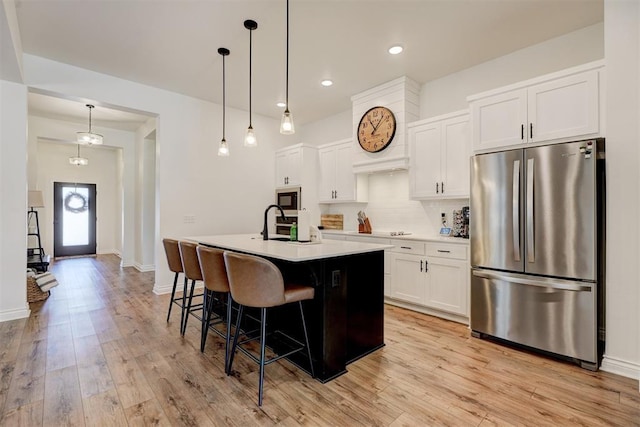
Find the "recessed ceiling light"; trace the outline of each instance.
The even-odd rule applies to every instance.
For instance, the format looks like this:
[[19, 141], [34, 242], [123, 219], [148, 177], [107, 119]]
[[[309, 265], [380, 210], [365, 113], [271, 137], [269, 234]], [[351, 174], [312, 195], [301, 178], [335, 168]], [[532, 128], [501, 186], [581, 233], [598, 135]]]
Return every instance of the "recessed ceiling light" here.
[[397, 45], [390, 47], [388, 50], [389, 53], [393, 55], [396, 55], [402, 52], [403, 51], [403, 47], [399, 45]]
[[279, 102], [275, 105], [277, 105], [277, 107], [284, 108], [286, 105], [287, 104], [283, 102]]
[[333, 81], [328, 79], [326, 79], [321, 81], [322, 86], [328, 87], [332, 85], [333, 85]]

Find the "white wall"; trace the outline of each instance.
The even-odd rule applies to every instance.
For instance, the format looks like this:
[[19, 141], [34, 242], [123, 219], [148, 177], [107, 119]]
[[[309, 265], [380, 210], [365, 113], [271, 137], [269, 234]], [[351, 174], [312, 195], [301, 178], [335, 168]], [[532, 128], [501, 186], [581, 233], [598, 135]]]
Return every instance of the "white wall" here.
[[603, 369], [640, 379], [640, 278], [638, 269], [640, 257], [640, 229], [637, 220], [640, 216], [639, 184], [640, 180], [640, 132], [638, 128], [640, 121], [640, 5], [637, 1], [605, 1], [605, 34], [606, 86], [607, 94], [605, 110], [607, 122], [606, 148], [607, 152], [607, 275], [606, 323], [607, 345]]
[[444, 77], [426, 83], [422, 86], [420, 98], [420, 118], [427, 118], [468, 108], [467, 96], [578, 65], [604, 58], [603, 24], [599, 23], [529, 47]]
[[23, 85], [0, 80], [0, 322], [28, 316], [30, 312], [26, 300], [26, 248], [27, 176], [26, 172], [27, 142], [27, 91]]
[[39, 163], [37, 188], [43, 191], [45, 208], [39, 209], [40, 231], [42, 242], [46, 253], [53, 254], [53, 242], [54, 234], [53, 230], [54, 210], [53, 190], [54, 182], [60, 182], [96, 184], [97, 197], [96, 195], [97, 216], [96, 233], [97, 253], [121, 253], [117, 236], [122, 233], [121, 224], [121, 213], [118, 209], [117, 199], [122, 197], [122, 188], [118, 186], [119, 180], [117, 176], [120, 149], [93, 147], [81, 147], [81, 156], [89, 159], [89, 166], [76, 166], [69, 164], [68, 158], [75, 155], [77, 148], [75, 144], [55, 143], [41, 140], [38, 144], [38, 158], [47, 160]]
[[157, 127], [155, 118], [151, 118], [142, 126], [136, 130], [135, 140], [136, 148], [136, 163], [135, 232], [135, 253], [134, 266], [141, 271], [155, 270], [156, 219], [156, 163], [157, 159], [155, 133]]
[[[262, 211], [273, 200], [274, 174], [274, 151], [292, 140], [279, 134], [279, 120], [254, 115], [253, 124], [259, 136], [259, 146], [254, 149], [244, 148], [241, 143], [248, 119], [246, 112], [227, 108], [227, 139], [230, 143], [231, 157], [221, 158], [216, 155], [218, 143], [221, 137], [221, 106], [211, 103], [30, 55], [24, 55], [25, 84], [38, 89], [80, 98], [85, 98], [154, 114], [158, 117], [156, 137], [157, 155], [157, 212], [158, 236], [163, 237], [181, 237], [202, 234], [258, 232], [262, 228]], [[155, 292], [166, 292], [172, 284], [172, 276], [164, 262], [157, 262]], [[155, 260], [165, 260], [160, 238], [156, 243]], [[128, 201], [125, 196], [125, 219], [135, 217], [133, 207], [130, 214], [126, 207]], [[184, 223], [184, 215], [195, 215], [195, 223]], [[132, 155], [132, 187], [135, 187], [134, 167]], [[135, 235], [135, 231], [127, 232], [125, 227], [125, 239]], [[129, 205], [135, 206], [132, 194]], [[125, 172], [129, 168], [125, 157]]]

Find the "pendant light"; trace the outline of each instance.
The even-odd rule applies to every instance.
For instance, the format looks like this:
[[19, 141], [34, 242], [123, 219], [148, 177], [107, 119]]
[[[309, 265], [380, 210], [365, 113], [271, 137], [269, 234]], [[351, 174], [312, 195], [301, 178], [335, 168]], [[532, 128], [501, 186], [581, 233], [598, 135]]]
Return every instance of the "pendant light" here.
[[76, 166], [87, 166], [89, 162], [90, 161], [86, 158], [80, 156], [80, 144], [77, 144], [77, 156], [75, 156], [69, 157], [69, 163]]
[[77, 140], [78, 144], [91, 145], [98, 145], [103, 144], [103, 136], [92, 132], [92, 127], [91, 112], [95, 105], [87, 104], [86, 105], [89, 109], [89, 128], [88, 132], [77, 132]]
[[218, 152], [218, 156], [229, 156], [229, 149], [228, 144], [225, 138], [225, 126], [226, 118], [225, 114], [226, 104], [225, 81], [225, 57], [230, 54], [229, 50], [225, 48], [219, 48], [218, 53], [222, 56], [223, 82], [223, 119], [222, 128], [223, 130], [222, 135], [222, 139], [219, 146]]
[[252, 125], [252, 34], [253, 30], [257, 29], [258, 25], [256, 21], [250, 20], [244, 20], [244, 27], [249, 30], [249, 76], [249, 125], [246, 132], [244, 142], [244, 146], [249, 147], [257, 147], [257, 142], [256, 136]]
[[282, 117], [280, 131], [281, 134], [286, 134], [286, 135], [295, 133], [295, 129], [292, 116], [289, 110], [288, 100], [289, 78], [289, 0], [286, 0], [286, 89], [285, 110]]

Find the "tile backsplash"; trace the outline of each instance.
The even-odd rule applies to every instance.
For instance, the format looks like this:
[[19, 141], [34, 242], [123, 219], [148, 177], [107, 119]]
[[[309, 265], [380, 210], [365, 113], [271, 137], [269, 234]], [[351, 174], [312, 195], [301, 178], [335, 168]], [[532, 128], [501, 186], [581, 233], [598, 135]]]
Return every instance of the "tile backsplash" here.
[[438, 233], [441, 226], [441, 213], [445, 212], [448, 225], [452, 224], [452, 211], [469, 205], [469, 199], [457, 199], [418, 201], [409, 199], [409, 183], [407, 171], [394, 171], [396, 172], [369, 174], [369, 203], [356, 203], [325, 205], [322, 209], [323, 213], [344, 214], [344, 230], [357, 230], [357, 212], [361, 210], [365, 211], [370, 220], [374, 231], [403, 231], [418, 234], [434, 235]]

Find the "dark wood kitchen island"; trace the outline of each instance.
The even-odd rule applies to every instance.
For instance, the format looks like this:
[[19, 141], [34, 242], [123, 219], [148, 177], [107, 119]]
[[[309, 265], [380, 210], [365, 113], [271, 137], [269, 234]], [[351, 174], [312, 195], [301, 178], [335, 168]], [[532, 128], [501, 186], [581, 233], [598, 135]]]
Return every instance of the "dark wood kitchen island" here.
[[[384, 320], [383, 300], [384, 296], [384, 250], [393, 246], [387, 245], [329, 240], [310, 244], [272, 240], [263, 241], [260, 235], [217, 235], [213, 236], [196, 236], [186, 238], [200, 244], [227, 250], [260, 256], [270, 260], [279, 267], [285, 280], [313, 286], [315, 290], [315, 299], [304, 303], [304, 308], [316, 378], [323, 383], [345, 373], [348, 364], [384, 346], [383, 330]], [[299, 313], [295, 305], [278, 308], [268, 319], [268, 329], [281, 330], [293, 336], [302, 336]], [[293, 354], [290, 360], [309, 373], [308, 361], [304, 354]]]

